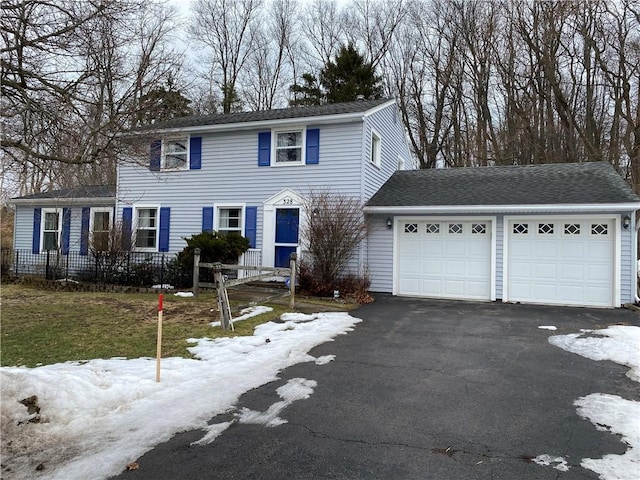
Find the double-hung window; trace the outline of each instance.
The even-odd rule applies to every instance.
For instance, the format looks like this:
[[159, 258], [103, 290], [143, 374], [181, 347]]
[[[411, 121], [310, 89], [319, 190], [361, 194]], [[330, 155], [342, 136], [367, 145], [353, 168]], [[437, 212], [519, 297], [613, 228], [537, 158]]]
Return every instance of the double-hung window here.
[[136, 209], [136, 214], [135, 247], [141, 249], [151, 249], [155, 250], [157, 248], [158, 228], [158, 212], [157, 208], [142, 207]]
[[278, 165], [304, 164], [303, 149], [304, 130], [300, 130], [295, 130], [275, 132], [275, 164]]
[[54, 209], [43, 209], [42, 213], [43, 217], [42, 226], [42, 251], [56, 250], [60, 247], [60, 242], [62, 219], [61, 211]]
[[219, 207], [217, 217], [218, 221], [217, 232], [223, 235], [233, 232], [240, 234], [242, 234], [243, 219], [242, 214], [243, 210], [242, 207], [230, 206], [231, 207], [224, 206], [226, 207]]
[[112, 210], [111, 208], [91, 208], [90, 226], [92, 247], [96, 251], [105, 251], [109, 250], [109, 238], [112, 224], [111, 220]]
[[161, 169], [166, 170], [188, 169], [188, 159], [189, 137], [185, 136], [186, 137], [174, 137], [163, 140], [161, 162]]

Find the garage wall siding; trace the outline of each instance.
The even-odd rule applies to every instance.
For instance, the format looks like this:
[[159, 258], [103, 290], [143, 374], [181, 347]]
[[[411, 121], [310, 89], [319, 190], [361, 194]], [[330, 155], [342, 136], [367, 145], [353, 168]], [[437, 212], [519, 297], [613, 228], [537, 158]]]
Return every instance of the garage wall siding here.
[[370, 290], [374, 292], [384, 292], [391, 293], [393, 288], [393, 229], [386, 228], [386, 221], [387, 215], [369, 215], [368, 220], [367, 263], [372, 282]]
[[[633, 220], [628, 229], [621, 228], [621, 304], [634, 303], [635, 299], [635, 293], [637, 281], [634, 267], [633, 266], [633, 251], [632, 247], [633, 241], [633, 234], [635, 227]], [[635, 212], [621, 212], [621, 218], [628, 214], [633, 219], [635, 216]]]

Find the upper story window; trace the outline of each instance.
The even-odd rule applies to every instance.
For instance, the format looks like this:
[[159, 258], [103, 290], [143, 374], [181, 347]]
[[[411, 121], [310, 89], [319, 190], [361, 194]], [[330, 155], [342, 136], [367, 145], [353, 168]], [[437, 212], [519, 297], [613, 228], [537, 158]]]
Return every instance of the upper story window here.
[[154, 208], [136, 208], [135, 225], [135, 247], [141, 249], [151, 249], [155, 250], [157, 245], [158, 231], [158, 225], [157, 208], [153, 207]]
[[189, 159], [188, 155], [189, 137], [185, 136], [164, 139], [162, 144], [161, 169], [185, 169], [189, 168], [188, 159]]
[[379, 167], [381, 166], [381, 138], [377, 132], [372, 129], [371, 134], [370, 162]]
[[217, 216], [218, 220], [218, 226], [217, 231], [223, 235], [230, 232], [234, 232], [242, 234], [242, 208], [233, 206], [234, 207], [219, 207]]
[[291, 131], [287, 131], [275, 132], [275, 164], [284, 164], [288, 165], [295, 164], [301, 164], [304, 162], [303, 153], [303, 130], [293, 130]]
[[52, 250], [56, 250], [59, 248], [62, 222], [62, 218], [61, 212], [55, 209], [43, 209], [42, 214], [43, 218], [42, 225], [42, 251]]
[[112, 223], [111, 214], [112, 216], [112, 208], [91, 208], [90, 226], [92, 247], [96, 251], [107, 251], [109, 248], [109, 239]]

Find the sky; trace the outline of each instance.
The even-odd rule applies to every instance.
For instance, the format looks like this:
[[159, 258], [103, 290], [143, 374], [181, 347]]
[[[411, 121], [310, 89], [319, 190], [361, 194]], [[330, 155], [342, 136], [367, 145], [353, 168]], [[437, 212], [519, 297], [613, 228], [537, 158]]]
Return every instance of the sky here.
[[[238, 410], [233, 421], [209, 425], [209, 421], [217, 415], [232, 410], [242, 394], [277, 379], [283, 369], [301, 362], [329, 363], [335, 358], [331, 355], [315, 358], [308, 353], [312, 348], [353, 330], [361, 320], [344, 313], [284, 314], [279, 322], [270, 322], [257, 327], [253, 336], [211, 339], [191, 339], [194, 359], [170, 358], [162, 359], [161, 382], [155, 382], [155, 358], [94, 360], [33, 367], [0, 367], [1, 395], [0, 400], [3, 465], [11, 467], [10, 475], [3, 468], [2, 477], [8, 479], [100, 480], [121, 473], [128, 464], [181, 431], [202, 429], [202, 437], [193, 443], [202, 445], [211, 443], [233, 423], [252, 423], [274, 427], [286, 422], [286, 407], [313, 394], [316, 384], [314, 380], [295, 377], [276, 390], [281, 399], [262, 412], [245, 409]], [[574, 401], [577, 414], [593, 423], [595, 428], [617, 434], [628, 447], [624, 454], [582, 459], [580, 465], [595, 472], [604, 480], [636, 480], [640, 465], [640, 403], [603, 392], [595, 392]], [[549, 343], [595, 361], [610, 360], [629, 367], [627, 377], [636, 382], [640, 381], [640, 327], [613, 326], [603, 330], [584, 330], [574, 334], [549, 336]], [[551, 469], [566, 471], [571, 468], [560, 452], [541, 452], [533, 461]], [[40, 413], [29, 414], [27, 407], [18, 401], [37, 394]], [[266, 307], [257, 307], [244, 313], [244, 319], [264, 312]], [[553, 332], [554, 325], [539, 326]], [[35, 471], [40, 462], [44, 464], [44, 470]], [[39, 415], [39, 423], [28, 422]]]

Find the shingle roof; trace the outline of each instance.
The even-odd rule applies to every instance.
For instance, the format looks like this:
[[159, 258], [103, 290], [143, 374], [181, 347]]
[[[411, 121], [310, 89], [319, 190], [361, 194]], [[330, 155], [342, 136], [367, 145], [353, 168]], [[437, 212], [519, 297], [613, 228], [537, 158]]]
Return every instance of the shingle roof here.
[[15, 198], [13, 200], [50, 199], [65, 199], [88, 198], [108, 198], [113, 197], [115, 201], [115, 195], [116, 189], [115, 185], [93, 185], [91, 186], [82, 186], [46, 192], [37, 193]]
[[540, 205], [563, 204], [606, 204], [636, 202], [640, 199], [608, 162], [592, 162], [590, 163], [552, 164], [417, 170], [396, 172], [368, 202], [366, 206], [452, 206], [475, 205]]
[[364, 100], [351, 102], [330, 104], [315, 106], [303, 106], [280, 109], [265, 110], [203, 116], [193, 116], [176, 118], [165, 122], [143, 127], [139, 130], [181, 128], [199, 126], [218, 125], [287, 119], [303, 118], [354, 113], [363, 113], [391, 100], [387, 98], [373, 100]]

